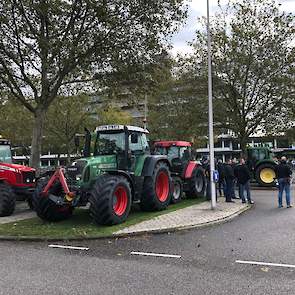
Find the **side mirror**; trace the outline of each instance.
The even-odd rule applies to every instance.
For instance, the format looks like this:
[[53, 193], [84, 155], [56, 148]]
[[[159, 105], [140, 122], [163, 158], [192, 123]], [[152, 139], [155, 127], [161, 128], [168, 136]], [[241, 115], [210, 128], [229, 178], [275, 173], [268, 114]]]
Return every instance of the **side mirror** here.
[[131, 143], [133, 144], [137, 144], [138, 142], [138, 138], [139, 138], [137, 133], [132, 133], [131, 136]]

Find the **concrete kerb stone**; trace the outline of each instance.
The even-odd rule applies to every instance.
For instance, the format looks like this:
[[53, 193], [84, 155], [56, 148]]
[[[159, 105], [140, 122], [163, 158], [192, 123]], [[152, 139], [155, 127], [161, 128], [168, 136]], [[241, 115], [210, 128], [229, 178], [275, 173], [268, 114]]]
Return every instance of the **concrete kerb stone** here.
[[20, 241], [37, 242], [44, 241], [42, 242], [50, 241], [48, 242], [59, 241], [79, 241], [88, 240], [111, 239], [124, 238], [128, 237], [141, 236], [148, 234], [159, 234], [175, 232], [184, 230], [188, 230], [198, 228], [202, 228], [216, 225], [228, 222], [253, 207], [253, 205], [247, 205], [239, 210], [225, 217], [210, 221], [193, 225], [185, 226], [174, 227], [161, 229], [140, 231], [135, 232], [111, 234], [112, 235], [107, 235], [87, 237], [59, 238], [38, 237], [34, 236], [0, 236], [0, 241]]

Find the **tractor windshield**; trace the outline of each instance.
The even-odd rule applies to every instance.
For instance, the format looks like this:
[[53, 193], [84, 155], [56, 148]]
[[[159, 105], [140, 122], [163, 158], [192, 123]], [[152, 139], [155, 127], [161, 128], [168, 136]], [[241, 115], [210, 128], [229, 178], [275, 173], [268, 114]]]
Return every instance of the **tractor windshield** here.
[[124, 131], [119, 133], [97, 133], [97, 137], [96, 139], [94, 155], [109, 155], [116, 154], [120, 152], [124, 151], [125, 143], [125, 135]]
[[0, 162], [8, 163], [12, 163], [12, 157], [10, 147], [9, 145], [0, 145]]

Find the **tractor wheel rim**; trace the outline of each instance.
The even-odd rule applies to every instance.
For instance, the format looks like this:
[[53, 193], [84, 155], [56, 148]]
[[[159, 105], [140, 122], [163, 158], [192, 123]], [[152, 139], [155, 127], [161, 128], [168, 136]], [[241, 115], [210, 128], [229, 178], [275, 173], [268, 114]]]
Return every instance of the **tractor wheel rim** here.
[[202, 175], [201, 177], [200, 175], [196, 177], [195, 186], [195, 188], [198, 193], [202, 192], [203, 188], [203, 182]]
[[157, 175], [156, 182], [156, 194], [158, 198], [161, 202], [165, 202], [168, 198], [169, 194], [169, 176], [163, 171]]
[[275, 177], [276, 177], [275, 172], [272, 168], [265, 168], [260, 171], [260, 178], [262, 181], [263, 182], [269, 184], [273, 182]]
[[116, 215], [120, 216], [124, 214], [126, 210], [128, 203], [128, 197], [126, 189], [122, 186], [118, 186], [120, 187], [117, 187], [114, 193], [113, 200], [113, 209]]
[[181, 193], [180, 185], [177, 181], [175, 184], [174, 182], [174, 187], [173, 196], [174, 200], [178, 200], [180, 197], [180, 191]]

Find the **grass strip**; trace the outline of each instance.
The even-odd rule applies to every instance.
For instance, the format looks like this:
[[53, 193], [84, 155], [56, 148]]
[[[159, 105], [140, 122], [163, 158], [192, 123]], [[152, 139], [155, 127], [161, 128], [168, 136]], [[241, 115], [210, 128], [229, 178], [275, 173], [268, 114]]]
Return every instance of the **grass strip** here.
[[126, 222], [118, 225], [110, 226], [99, 226], [95, 225], [89, 215], [88, 210], [82, 209], [76, 209], [71, 219], [55, 223], [43, 221], [37, 217], [25, 220], [3, 224], [0, 225], [0, 236], [24, 236], [40, 238], [62, 239], [99, 237], [111, 235], [115, 232], [146, 220], [181, 209], [203, 202], [203, 198], [198, 199], [186, 199], [177, 204], [171, 204], [166, 210], [154, 212], [144, 212], [140, 211], [138, 206], [133, 206], [130, 214]]

